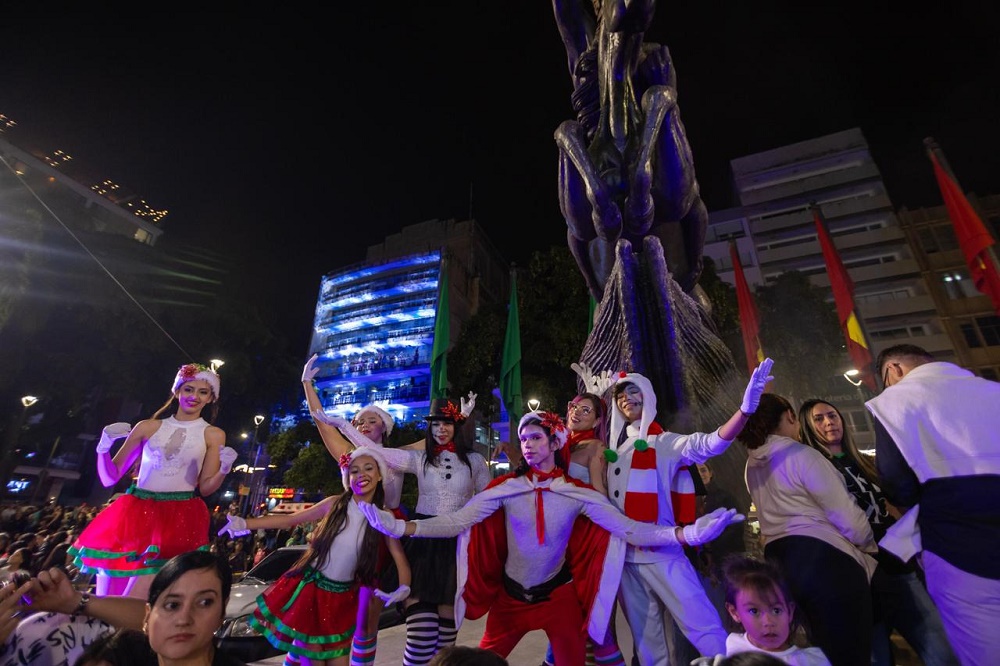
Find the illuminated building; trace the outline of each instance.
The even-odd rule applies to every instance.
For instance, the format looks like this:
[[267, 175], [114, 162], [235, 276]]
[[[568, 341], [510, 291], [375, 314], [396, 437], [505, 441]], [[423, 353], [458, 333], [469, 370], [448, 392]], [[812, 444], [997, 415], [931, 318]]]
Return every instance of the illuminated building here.
[[[506, 264], [475, 221], [433, 220], [407, 227], [368, 249], [366, 262], [327, 274], [321, 281], [309, 354], [320, 354], [320, 371], [314, 383], [327, 413], [349, 418], [363, 406], [376, 402], [401, 422], [422, 418], [428, 411], [430, 392], [430, 365], [442, 264], [448, 268], [450, 341], [454, 344], [463, 323], [476, 312], [481, 304], [505, 301], [509, 277]], [[456, 402], [468, 387], [452, 387], [451, 396]]]

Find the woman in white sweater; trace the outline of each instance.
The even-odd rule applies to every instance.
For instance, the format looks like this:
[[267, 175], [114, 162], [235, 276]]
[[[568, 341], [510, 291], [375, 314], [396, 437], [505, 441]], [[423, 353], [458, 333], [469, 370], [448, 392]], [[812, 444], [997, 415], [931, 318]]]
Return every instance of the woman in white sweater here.
[[796, 412], [787, 399], [765, 392], [756, 412], [751, 415], [739, 438], [749, 451], [746, 472], [747, 486], [756, 508], [762, 534], [765, 539], [764, 557], [781, 566], [804, 618], [811, 644], [821, 648], [834, 666], [855, 666], [870, 662], [872, 635], [872, 612], [870, 582], [876, 563], [867, 553], [878, 552], [872, 532], [865, 515], [847, 491], [843, 478], [819, 452], [797, 441], [798, 427]]

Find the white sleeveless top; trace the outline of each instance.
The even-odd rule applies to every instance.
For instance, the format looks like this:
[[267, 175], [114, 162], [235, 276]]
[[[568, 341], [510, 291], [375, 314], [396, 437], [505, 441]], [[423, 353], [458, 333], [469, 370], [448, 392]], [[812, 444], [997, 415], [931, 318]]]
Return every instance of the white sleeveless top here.
[[159, 428], [146, 442], [142, 449], [138, 478], [136, 484], [138, 488], [153, 492], [169, 492], [194, 491], [197, 486], [207, 447], [204, 433], [209, 424], [202, 418], [192, 421], [179, 421], [172, 416], [163, 420]]

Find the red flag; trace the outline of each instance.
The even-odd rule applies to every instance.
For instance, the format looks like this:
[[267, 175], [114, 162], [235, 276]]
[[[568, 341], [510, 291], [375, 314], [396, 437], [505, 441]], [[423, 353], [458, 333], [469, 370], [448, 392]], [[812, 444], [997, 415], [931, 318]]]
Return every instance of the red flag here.
[[936, 154], [936, 147], [931, 140], [928, 144], [928, 152], [944, 202], [975, 286], [979, 291], [989, 296], [998, 314], [1000, 314], [1000, 277], [990, 249], [995, 241], [984, 225], [956, 182], [940, 162]]
[[759, 315], [753, 297], [747, 284], [735, 242], [730, 241], [730, 253], [734, 271], [741, 328], [748, 370], [751, 374], [764, 357], [759, 338]]
[[854, 285], [840, 257], [817, 207], [812, 208], [819, 242], [821, 246], [835, 301], [839, 321], [844, 332], [847, 349], [856, 369], [860, 372], [860, 378], [870, 390], [875, 391], [876, 385], [872, 367], [873, 359], [856, 313], [853, 295]]

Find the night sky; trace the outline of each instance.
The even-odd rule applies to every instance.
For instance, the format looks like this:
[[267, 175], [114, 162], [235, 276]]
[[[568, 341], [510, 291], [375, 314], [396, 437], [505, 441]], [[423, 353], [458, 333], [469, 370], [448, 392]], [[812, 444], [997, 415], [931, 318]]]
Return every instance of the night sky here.
[[[6, 8], [0, 34], [0, 112], [19, 122], [19, 129], [49, 150], [61, 149], [170, 212], [164, 228], [175, 239], [206, 244], [235, 257], [265, 308], [273, 312], [297, 349], [306, 347], [320, 276], [364, 259], [365, 248], [404, 226], [431, 219], [476, 217], [508, 260], [523, 262], [533, 250], [564, 242], [565, 228], [557, 206], [555, 127], [571, 115], [569, 73], [549, 2], [411, 1], [335, 4], [298, 14], [281, 6], [271, 14], [205, 12], [138, 19], [119, 14], [64, 14], [19, 6]], [[678, 73], [679, 101], [704, 198], [710, 210], [732, 206], [729, 159], [855, 127], [865, 134], [897, 208], [941, 204], [922, 138], [936, 137], [964, 189], [981, 194], [1000, 193], [1000, 54], [994, 37], [1000, 10], [991, 2], [960, 2], [923, 9], [897, 2], [898, 14], [877, 5], [731, 2], [661, 3], [646, 40], [668, 44]], [[512, 224], [533, 232], [511, 234]]]

